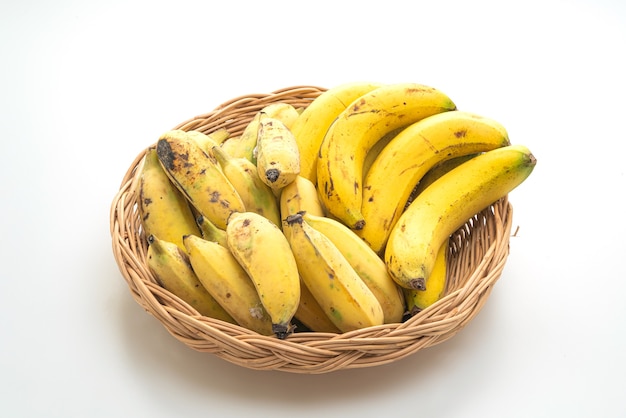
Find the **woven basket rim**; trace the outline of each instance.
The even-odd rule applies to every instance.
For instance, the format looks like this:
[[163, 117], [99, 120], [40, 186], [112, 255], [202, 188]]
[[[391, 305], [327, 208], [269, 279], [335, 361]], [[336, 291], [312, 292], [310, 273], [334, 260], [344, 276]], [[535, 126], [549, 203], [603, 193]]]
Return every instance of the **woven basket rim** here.
[[[339, 334], [312, 332], [295, 332], [284, 340], [258, 334], [242, 327], [202, 316], [189, 305], [158, 285], [145, 263], [147, 241], [141, 229], [137, 208], [138, 180], [146, 151], [155, 144], [149, 144], [132, 161], [111, 204], [110, 213], [110, 230], [115, 260], [134, 300], [161, 323], [171, 335], [189, 347], [197, 351], [210, 353], [230, 362], [247, 368], [259, 370], [277, 370], [295, 373], [314, 374], [326, 373], [342, 369], [370, 367], [389, 363], [408, 356], [422, 349], [442, 343], [452, 337], [479, 313], [501, 275], [509, 253], [509, 241], [512, 222], [512, 206], [506, 196], [474, 216], [450, 238], [449, 286], [444, 297], [425, 310], [401, 323], [376, 326]], [[213, 110], [191, 118], [177, 125], [171, 129], [196, 130], [207, 133], [226, 127], [233, 136], [239, 134], [256, 112], [269, 103], [282, 102], [305, 107], [326, 88], [302, 85], [285, 88], [265, 94], [253, 94], [237, 97], [222, 103]]]

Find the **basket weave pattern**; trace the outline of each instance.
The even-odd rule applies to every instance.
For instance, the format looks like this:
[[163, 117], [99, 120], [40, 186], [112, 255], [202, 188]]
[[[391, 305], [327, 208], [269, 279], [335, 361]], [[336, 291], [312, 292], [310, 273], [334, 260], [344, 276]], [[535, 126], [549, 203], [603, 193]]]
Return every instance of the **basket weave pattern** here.
[[[252, 369], [314, 374], [325, 373], [341, 369], [367, 367], [389, 363], [445, 341], [455, 335], [479, 312], [501, 274], [508, 256], [512, 214], [512, 208], [506, 197], [472, 218], [452, 236], [450, 243], [449, 278], [445, 296], [433, 305], [403, 323], [382, 325], [339, 334], [312, 332], [296, 332], [283, 341], [271, 336], [263, 336], [241, 327], [203, 316], [186, 303], [160, 286], [146, 265], [147, 240], [143, 231], [137, 205], [140, 175], [146, 148], [134, 160], [123, 178], [120, 188], [111, 205], [110, 224], [114, 257], [135, 301], [160, 322], [170, 334], [189, 347], [198, 351], [211, 353], [227, 361]], [[289, 103], [296, 107], [305, 107], [326, 89], [312, 86], [296, 86], [264, 94], [242, 96], [224, 103], [211, 112], [197, 116], [171, 129], [196, 130], [207, 134], [224, 127], [234, 136], [239, 135], [257, 112], [270, 103], [279, 102]]]

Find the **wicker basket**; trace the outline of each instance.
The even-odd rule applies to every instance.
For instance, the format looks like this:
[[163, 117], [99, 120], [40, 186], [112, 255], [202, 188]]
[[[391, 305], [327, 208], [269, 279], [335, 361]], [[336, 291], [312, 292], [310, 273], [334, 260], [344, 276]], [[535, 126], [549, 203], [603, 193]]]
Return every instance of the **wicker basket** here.
[[[512, 214], [512, 208], [506, 197], [472, 218], [452, 236], [450, 248], [449, 279], [445, 297], [413, 317], [401, 323], [366, 328], [342, 334], [334, 334], [311, 332], [296, 332], [284, 340], [260, 335], [241, 327], [199, 315], [192, 307], [158, 285], [146, 264], [147, 241], [142, 230], [137, 207], [139, 177], [145, 153], [145, 149], [135, 158], [125, 176], [111, 206], [110, 223], [114, 257], [134, 299], [163, 325], [173, 336], [192, 349], [213, 354], [228, 361], [250, 369], [282, 371], [307, 374], [324, 373], [343, 369], [368, 367], [389, 363], [445, 341], [455, 335], [479, 312], [501, 274], [508, 256]], [[173, 128], [208, 133], [224, 127], [233, 135], [238, 135], [261, 108], [272, 102], [286, 102], [298, 107], [305, 107], [326, 89], [312, 86], [298, 86], [279, 90], [269, 94], [258, 94], [232, 99], [210, 112], [193, 118]]]

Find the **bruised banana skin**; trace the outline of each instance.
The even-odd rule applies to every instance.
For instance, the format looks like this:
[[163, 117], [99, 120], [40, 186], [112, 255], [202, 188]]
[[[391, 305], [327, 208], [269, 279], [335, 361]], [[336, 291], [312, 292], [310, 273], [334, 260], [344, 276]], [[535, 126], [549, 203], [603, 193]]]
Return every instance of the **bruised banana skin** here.
[[304, 212], [319, 216], [324, 216], [324, 212], [320, 202], [316, 187], [312, 182], [305, 177], [299, 175], [294, 181], [282, 189], [279, 199], [283, 233], [289, 234], [289, 226], [286, 220], [289, 216]]
[[361, 96], [381, 86], [381, 83], [367, 82], [352, 82], [339, 85], [323, 92], [306, 107], [290, 128], [297, 142], [300, 154], [301, 175], [315, 184], [317, 177], [317, 163], [319, 147], [329, 127], [341, 112], [345, 110], [348, 105]]
[[162, 240], [152, 234], [149, 238], [149, 246], [147, 252], [147, 265], [161, 286], [186, 302], [204, 316], [235, 324], [237, 323], [208, 292], [203, 286], [192, 268], [186, 251], [179, 248], [176, 244]]
[[219, 147], [215, 147], [213, 152], [224, 174], [238, 193], [242, 200], [246, 211], [255, 212], [266, 217], [278, 226], [281, 226], [280, 211], [278, 202], [271, 188], [262, 181], [258, 174], [257, 168], [250, 160], [240, 157], [232, 157]]
[[362, 240], [353, 231], [340, 222], [331, 218], [316, 216], [305, 212], [302, 217], [310, 226], [326, 236], [339, 250], [375, 296], [381, 305], [384, 313], [384, 323], [401, 323], [405, 308], [404, 303], [400, 289], [388, 273], [385, 262]]
[[184, 195], [172, 183], [159, 162], [155, 148], [149, 148], [146, 153], [140, 179], [138, 207], [146, 237], [156, 235], [166, 241], [174, 243], [184, 250], [182, 236], [191, 234], [200, 235], [200, 231], [195, 223], [194, 215]]
[[279, 120], [261, 113], [258, 130], [256, 164], [259, 176], [265, 184], [275, 191], [280, 190], [295, 180], [300, 172], [300, 163], [298, 146], [293, 135], [283, 122]]
[[363, 167], [367, 153], [382, 137], [396, 129], [409, 125], [434, 114], [455, 110], [456, 106], [446, 94], [432, 87], [414, 83], [397, 83], [380, 87], [362, 96], [349, 105], [337, 118], [330, 127], [320, 147], [317, 165], [317, 183], [323, 205], [331, 214], [353, 229], [361, 229], [365, 222], [361, 213]]
[[239, 264], [228, 249], [215, 242], [208, 241], [196, 236], [190, 235], [184, 238], [184, 242], [191, 265], [198, 278], [205, 288], [239, 325], [263, 335], [272, 335], [272, 321], [264, 308], [253, 284], [248, 275]]
[[341, 332], [328, 317], [307, 287], [301, 281], [301, 293], [299, 305], [294, 317], [310, 330], [315, 332], [340, 333]]
[[290, 248], [288, 241], [280, 228], [263, 216], [253, 212], [232, 213], [226, 229], [228, 248], [242, 267], [248, 274], [254, 285], [265, 309], [271, 318], [273, 331], [279, 339], [285, 339], [292, 331], [291, 321], [299, 305], [300, 291], [300, 279], [297, 265]]
[[449, 247], [449, 243], [447, 239], [438, 250], [432, 271], [426, 283], [425, 290], [410, 289], [402, 288], [403, 293], [406, 301], [408, 314], [414, 316], [439, 300], [443, 295], [445, 291], [447, 282], [447, 266]]
[[384, 254], [384, 258], [391, 276], [403, 288], [424, 289], [435, 263], [437, 252], [446, 240], [471, 217], [506, 195], [522, 183], [532, 173], [537, 161], [528, 148], [522, 145], [510, 145], [483, 153], [453, 169], [436, 180], [412, 201], [392, 230]]
[[380, 153], [373, 163], [363, 182], [363, 197], [361, 211], [365, 225], [357, 234], [379, 254], [383, 251], [390, 232], [402, 213], [412, 191], [424, 175], [438, 163], [452, 158], [487, 151], [511, 144], [508, 135], [504, 127], [494, 120], [463, 111], [451, 111], [429, 116], [407, 127], [395, 136]]
[[288, 221], [292, 226], [289, 241], [303, 282], [325, 313], [341, 332], [345, 332], [371, 326], [384, 324], [384, 312], [376, 297], [359, 276], [336, 246], [324, 235], [310, 226], [303, 218], [301, 213], [290, 217]]
[[245, 208], [243, 201], [233, 186], [224, 175], [216, 160], [211, 157], [198, 146], [196, 142], [183, 131], [169, 131], [162, 135], [157, 144], [157, 155], [168, 176], [176, 186], [187, 198], [199, 213], [221, 229], [225, 229], [227, 220], [232, 212], [243, 212]]

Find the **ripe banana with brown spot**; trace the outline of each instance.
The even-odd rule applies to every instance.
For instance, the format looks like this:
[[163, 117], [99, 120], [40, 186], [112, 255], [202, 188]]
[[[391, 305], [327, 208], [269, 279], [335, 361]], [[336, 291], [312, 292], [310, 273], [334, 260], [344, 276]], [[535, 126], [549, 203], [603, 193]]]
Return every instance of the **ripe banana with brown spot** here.
[[324, 235], [336, 246], [359, 276], [376, 297], [383, 310], [385, 323], [396, 323], [401, 322], [405, 309], [403, 297], [400, 289], [388, 273], [385, 262], [362, 240], [352, 230], [342, 223], [331, 218], [304, 213], [303, 218], [310, 226]]
[[298, 146], [293, 135], [284, 123], [261, 112], [259, 124], [257, 143], [256, 166], [262, 181], [275, 191], [280, 190], [295, 180], [300, 171], [300, 163]]
[[237, 323], [208, 292], [202, 285], [190, 264], [188, 256], [185, 250], [179, 248], [176, 244], [162, 240], [152, 234], [149, 238], [146, 263], [148, 267], [162, 287], [186, 302], [202, 315], [234, 324]]
[[254, 285], [265, 309], [272, 319], [272, 329], [278, 338], [283, 339], [292, 331], [291, 321], [299, 305], [300, 293], [300, 278], [297, 265], [287, 240], [281, 229], [262, 215], [252, 212], [232, 213], [226, 229], [227, 237], [227, 244], [234, 257], [248, 274]]
[[300, 171], [302, 176], [315, 183], [317, 178], [317, 161], [319, 148], [328, 129], [341, 112], [345, 110], [347, 106], [359, 97], [383, 85], [379, 83], [367, 82], [352, 82], [342, 84], [326, 90], [313, 100], [302, 112], [290, 128], [297, 142], [300, 154]]
[[203, 151], [185, 131], [167, 131], [157, 142], [157, 155], [163, 167], [171, 180], [176, 186], [187, 198], [199, 213], [209, 220], [219, 228], [225, 229], [227, 220], [232, 212], [243, 212], [245, 208], [243, 201], [233, 186], [224, 175], [216, 160]]
[[309, 225], [303, 218], [302, 214], [289, 216], [288, 221], [291, 225], [288, 239], [300, 273], [302, 280], [326, 314], [339, 330], [345, 332], [371, 326], [384, 324], [384, 312], [376, 297], [330, 239]]
[[184, 243], [189, 255], [189, 260], [194, 271], [204, 287], [237, 323], [241, 326], [264, 335], [269, 335], [273, 333], [271, 319], [265, 310], [254, 286], [248, 275], [233, 256], [229, 249], [215, 242], [208, 241], [196, 236], [191, 235], [184, 237]]
[[363, 196], [361, 211], [365, 226], [356, 233], [377, 252], [382, 253], [390, 231], [401, 215], [412, 191], [426, 173], [438, 163], [455, 157], [482, 152], [505, 146], [510, 144], [508, 135], [504, 127], [495, 120], [463, 111], [450, 111], [427, 117], [405, 128], [392, 139], [381, 151], [370, 168], [363, 183]]
[[182, 237], [189, 234], [201, 235], [196, 224], [193, 213], [186, 198], [173, 184], [163, 169], [158, 159], [156, 149], [152, 147], [146, 151], [140, 179], [138, 208], [146, 238], [151, 235], [155, 235], [167, 241], [177, 244], [179, 248], [184, 249]]
[[506, 195], [522, 183], [532, 172], [536, 164], [536, 159], [527, 147], [520, 145], [510, 145], [486, 152], [471, 159], [448, 172], [436, 180], [413, 200], [392, 229], [384, 254], [384, 258], [392, 278], [402, 287], [424, 290], [435, 263], [437, 252], [446, 240], [471, 217]]
[[246, 211], [255, 212], [266, 217], [278, 226], [281, 226], [280, 210], [278, 201], [271, 188], [264, 183], [259, 176], [257, 168], [250, 160], [242, 157], [232, 157], [219, 147], [214, 147], [213, 153], [225, 176], [230, 182], [238, 193], [242, 200]]
[[353, 229], [360, 229], [366, 224], [361, 213], [363, 167], [366, 155], [376, 142], [393, 130], [404, 127], [432, 115], [457, 109], [452, 100], [442, 92], [429, 86], [413, 83], [398, 83], [382, 86], [358, 98], [341, 113], [330, 127], [320, 147], [317, 165], [317, 183], [323, 205], [333, 215]]

